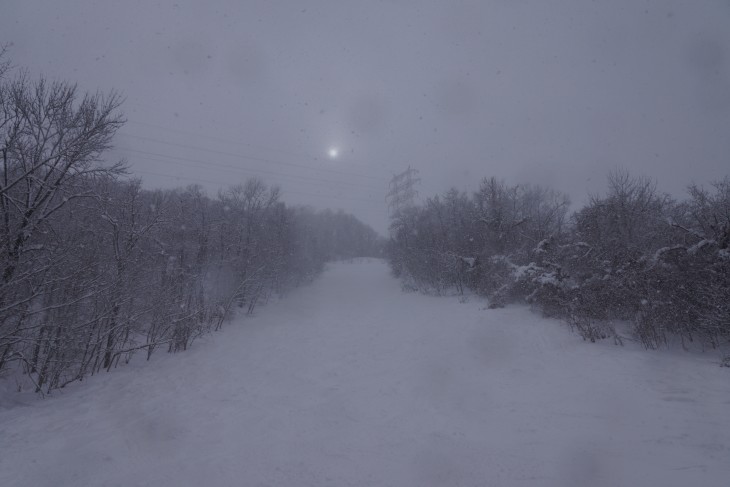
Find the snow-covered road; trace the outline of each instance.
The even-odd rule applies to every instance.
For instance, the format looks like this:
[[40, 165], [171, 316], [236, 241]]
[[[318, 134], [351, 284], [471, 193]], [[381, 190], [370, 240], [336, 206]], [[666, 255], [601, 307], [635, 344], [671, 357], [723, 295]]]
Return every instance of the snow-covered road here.
[[172, 356], [160, 353], [150, 365], [141, 360], [43, 400], [7, 396], [0, 399], [0, 486], [413, 486], [730, 486], [730, 370], [717, 367], [717, 355], [644, 351], [632, 345], [621, 348], [609, 343], [587, 344], [560, 323], [543, 319], [521, 307], [485, 311], [482, 301], [403, 293], [382, 262], [374, 260], [335, 264], [317, 282], [259, 310], [257, 316], [230, 322], [223, 331], [195, 344], [191, 351]]

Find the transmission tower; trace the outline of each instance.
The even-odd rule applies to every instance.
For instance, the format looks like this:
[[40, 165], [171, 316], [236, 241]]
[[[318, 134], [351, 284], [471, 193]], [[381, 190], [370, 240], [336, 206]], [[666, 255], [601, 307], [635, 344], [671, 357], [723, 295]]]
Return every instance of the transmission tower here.
[[414, 205], [418, 192], [415, 188], [416, 184], [421, 181], [418, 175], [418, 170], [414, 169], [409, 166], [404, 172], [393, 176], [389, 184], [388, 192], [386, 196], [386, 201], [388, 205], [389, 215], [392, 218], [398, 215], [403, 209]]

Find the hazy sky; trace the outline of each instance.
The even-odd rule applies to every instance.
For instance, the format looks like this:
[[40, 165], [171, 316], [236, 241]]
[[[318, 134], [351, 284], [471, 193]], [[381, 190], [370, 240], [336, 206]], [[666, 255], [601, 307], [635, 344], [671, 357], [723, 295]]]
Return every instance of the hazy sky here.
[[[282, 187], [286, 201], [349, 210], [384, 234], [387, 224], [384, 197], [389, 177], [410, 165], [420, 170], [422, 195], [431, 196], [452, 186], [473, 192], [481, 178], [494, 175], [511, 183], [541, 183], [566, 192], [579, 204], [588, 193], [602, 192], [607, 171], [618, 166], [656, 178], [661, 189], [680, 196], [688, 182], [706, 183], [730, 174], [730, 0], [620, 0], [344, 1], [295, 1], [3, 0], [0, 18], [0, 43], [12, 43], [10, 57], [14, 64], [54, 78], [77, 81], [84, 90], [118, 90], [126, 96], [124, 111], [129, 121], [116, 141], [115, 155], [125, 157], [148, 187], [182, 186], [198, 181], [213, 195], [219, 187], [256, 175]], [[331, 147], [340, 150], [337, 159], [327, 156]]]

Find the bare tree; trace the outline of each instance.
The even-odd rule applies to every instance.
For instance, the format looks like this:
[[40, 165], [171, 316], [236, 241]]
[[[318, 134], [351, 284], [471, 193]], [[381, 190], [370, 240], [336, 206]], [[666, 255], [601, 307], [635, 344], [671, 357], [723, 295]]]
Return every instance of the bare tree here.
[[0, 79], [0, 217], [0, 347], [0, 367], [12, 359], [24, 361], [28, 360], [16, 346], [22, 342], [18, 334], [27, 323], [22, 318], [43, 294], [45, 285], [43, 277], [54, 263], [49, 260], [49, 255], [61, 253], [51, 240], [55, 230], [53, 216], [75, 199], [93, 196], [94, 192], [88, 181], [103, 175], [119, 175], [125, 170], [122, 162], [104, 165], [101, 156], [110, 147], [113, 135], [125, 121], [118, 111], [121, 101], [119, 94], [80, 94], [76, 85], [63, 82], [51, 82], [43, 78], [31, 82], [23, 73], [11, 80]]
[[103, 158], [124, 118], [118, 112], [121, 100], [118, 94], [82, 94], [74, 84], [39, 79], [32, 82], [24, 73], [8, 81], [9, 63], [0, 61], [0, 372], [13, 370], [32, 383], [37, 392], [47, 392], [129, 360], [136, 352], [145, 351], [148, 358], [154, 351], [165, 347], [170, 353], [186, 349], [196, 337], [220, 327], [237, 305], [249, 313], [273, 293], [309, 281], [322, 270], [326, 259], [372, 252], [374, 232], [349, 215], [314, 214], [289, 208], [279, 201], [279, 189], [254, 178], [211, 199], [196, 185], [183, 190], [144, 191], [139, 180], [121, 179], [126, 167], [122, 162], [107, 164]]
[[2, 245], [3, 262], [2, 283], [7, 285], [12, 279], [26, 244], [47, 221], [52, 214], [72, 199], [91, 195], [81, 183], [84, 178], [102, 174], [119, 174], [125, 169], [121, 162], [106, 167], [100, 164], [100, 155], [110, 148], [113, 135], [125, 121], [117, 111], [122, 100], [116, 93], [79, 96], [77, 86], [61, 82], [50, 82], [43, 78], [30, 83], [25, 76], [20, 76], [5, 89], [6, 93], [2, 98], [4, 119], [0, 123], [3, 127], [2, 176], [0, 183], [0, 208], [4, 230]]

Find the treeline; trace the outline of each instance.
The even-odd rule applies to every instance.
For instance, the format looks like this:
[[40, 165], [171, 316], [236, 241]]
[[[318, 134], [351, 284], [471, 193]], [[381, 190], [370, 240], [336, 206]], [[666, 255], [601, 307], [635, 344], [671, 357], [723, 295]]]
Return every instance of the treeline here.
[[272, 295], [314, 279], [328, 260], [381, 253], [382, 245], [376, 233], [350, 215], [288, 207], [280, 200], [279, 190], [253, 179], [209, 197], [197, 186], [172, 190], [144, 191], [139, 181], [126, 178], [123, 163], [107, 163], [103, 156], [124, 121], [119, 112], [119, 95], [81, 94], [75, 86], [64, 82], [32, 81], [22, 76], [0, 80], [0, 282], [0, 374], [21, 370], [37, 391], [49, 391], [129, 360], [135, 353], [149, 358], [156, 350], [174, 352], [186, 349], [200, 335], [220, 328], [236, 309], [249, 313]]
[[619, 170], [610, 173], [606, 196], [593, 197], [586, 206], [570, 215], [568, 197], [540, 186], [520, 185], [511, 186], [492, 178], [484, 179], [476, 193], [469, 195], [454, 190], [427, 200], [423, 205], [406, 208], [393, 218], [388, 253], [391, 267], [408, 288], [437, 293], [470, 290], [489, 298], [490, 306], [498, 307], [511, 302], [529, 302], [547, 315], [563, 318], [587, 340], [610, 338], [621, 341], [613, 322], [630, 322], [633, 336], [650, 349], [659, 347], [675, 336], [684, 343], [695, 340], [713, 348], [730, 340], [730, 177], [705, 188], [693, 185], [688, 188], [689, 199], [679, 202], [657, 190], [654, 181]]

